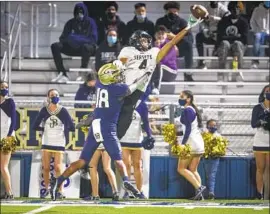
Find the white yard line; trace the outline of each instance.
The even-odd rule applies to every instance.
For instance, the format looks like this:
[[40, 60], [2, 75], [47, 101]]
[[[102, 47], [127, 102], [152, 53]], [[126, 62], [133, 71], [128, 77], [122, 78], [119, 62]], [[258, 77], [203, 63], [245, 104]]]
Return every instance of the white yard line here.
[[56, 206], [54, 205], [47, 205], [43, 206], [37, 209], [24, 213], [25, 214], [34, 214], [39, 213], [43, 211], [48, 210]]

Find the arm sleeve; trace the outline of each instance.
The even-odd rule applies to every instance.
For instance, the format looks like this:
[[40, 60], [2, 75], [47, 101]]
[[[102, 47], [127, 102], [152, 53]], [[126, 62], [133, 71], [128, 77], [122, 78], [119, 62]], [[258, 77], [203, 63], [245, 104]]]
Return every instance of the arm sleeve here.
[[142, 120], [143, 125], [143, 129], [146, 133], [149, 138], [151, 136], [151, 132], [148, 116], [148, 108], [145, 102], [141, 102], [139, 106], [136, 109], [140, 115]]
[[252, 31], [256, 31], [257, 26], [256, 21], [257, 13], [257, 9], [255, 8], [252, 14], [250, 21], [250, 26]]
[[32, 129], [38, 131], [44, 131], [44, 127], [40, 127], [41, 122], [44, 117], [44, 108], [42, 108], [38, 114], [38, 115], [35, 120], [33, 124]]
[[6, 136], [11, 136], [13, 131], [15, 130], [16, 124], [16, 107], [13, 99], [10, 99], [11, 116], [11, 123], [9, 128], [8, 135]]
[[182, 143], [184, 145], [186, 144], [191, 132], [191, 124], [194, 120], [196, 116], [196, 114], [192, 109], [188, 108], [186, 108], [183, 113], [184, 119], [184, 123], [186, 127], [185, 133], [183, 138]]
[[253, 109], [252, 113], [251, 122], [251, 127], [253, 128], [257, 128], [261, 126], [261, 124], [260, 120], [258, 116], [259, 114], [258, 108], [256, 105]]
[[65, 25], [62, 33], [59, 39], [61, 43], [65, 42], [67, 38], [70, 33], [71, 29], [70, 31], [71, 27], [70, 26], [70, 21], [68, 21]]
[[71, 117], [69, 113], [66, 108], [63, 108], [63, 109], [65, 116], [65, 125], [67, 130], [73, 132], [75, 131], [75, 127]]

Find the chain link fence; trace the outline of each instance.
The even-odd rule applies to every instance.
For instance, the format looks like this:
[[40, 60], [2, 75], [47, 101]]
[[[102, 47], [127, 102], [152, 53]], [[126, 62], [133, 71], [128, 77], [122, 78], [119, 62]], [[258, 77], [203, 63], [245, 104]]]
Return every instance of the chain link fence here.
[[[250, 124], [253, 105], [232, 105], [234, 104], [227, 105], [215, 103], [215, 104], [208, 103], [206, 104], [198, 104], [202, 114], [204, 128], [205, 130], [207, 120], [212, 119], [216, 120], [218, 125], [218, 132], [229, 140], [229, 146], [226, 154], [235, 156], [236, 155], [241, 156], [252, 155], [252, 150], [253, 138], [255, 131]], [[150, 103], [148, 103], [149, 111], [149, 119], [152, 132], [156, 140], [156, 147], [151, 151], [151, 155], [169, 155], [169, 145], [164, 142], [161, 133], [161, 129], [163, 124], [171, 122], [175, 122], [178, 126], [181, 132], [181, 126], [179, 126], [179, 118], [175, 117], [175, 113], [177, 112], [177, 107], [176, 103], [157, 102], [159, 99], [152, 99]], [[29, 120], [29, 110], [34, 110], [37, 112], [42, 106], [46, 105], [46, 100], [33, 101], [29, 100], [16, 100], [17, 108], [20, 113], [20, 125], [22, 126], [16, 136], [20, 135], [21, 140], [25, 138], [29, 143], [29, 131], [32, 121]], [[79, 121], [83, 115], [87, 114], [91, 110], [86, 108], [74, 108], [75, 101], [64, 101], [60, 103], [68, 109], [75, 123]], [[25, 142], [20, 149], [34, 148], [38, 149], [40, 147], [28, 147]], [[74, 140], [76, 135], [78, 136], [78, 129], [70, 138]], [[75, 103], [87, 103], [84, 101], [78, 101]], [[181, 142], [181, 137], [179, 137], [179, 142]], [[80, 146], [75, 149], [81, 149]], [[80, 145], [84, 143], [82, 141]], [[79, 140], [76, 136], [77, 141]]]

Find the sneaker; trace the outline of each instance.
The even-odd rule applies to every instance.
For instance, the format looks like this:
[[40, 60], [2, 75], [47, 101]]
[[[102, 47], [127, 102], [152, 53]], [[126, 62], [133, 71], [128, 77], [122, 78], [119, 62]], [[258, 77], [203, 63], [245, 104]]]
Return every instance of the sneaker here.
[[51, 180], [51, 188], [50, 190], [51, 198], [54, 202], [57, 198], [57, 193], [59, 192], [59, 188], [57, 187], [58, 185], [58, 180], [56, 178], [52, 177]]
[[61, 71], [58, 75], [58, 76], [51, 80], [51, 82], [56, 82], [61, 78], [63, 77], [63, 73]]
[[63, 75], [63, 76], [58, 79], [57, 82], [60, 83], [65, 83], [70, 80], [69, 79], [68, 77]]
[[206, 70], [207, 68], [205, 61], [202, 61], [202, 63], [201, 61], [197, 67], [197, 69], [201, 69]]
[[263, 194], [258, 192], [257, 193], [257, 197], [256, 195], [257, 199], [262, 200], [264, 199]]
[[112, 201], [119, 201], [119, 193], [118, 192], [114, 192], [112, 197]]
[[141, 192], [139, 198], [140, 199], [147, 199], [147, 197], [143, 194], [145, 193]]
[[249, 68], [254, 69], [258, 69], [258, 64], [256, 63], [252, 63], [251, 67]]
[[130, 197], [128, 192], [126, 191], [124, 194], [123, 198], [124, 200], [128, 200]]
[[184, 73], [184, 81], [191, 82], [193, 82], [194, 81], [192, 76], [193, 75]]
[[85, 79], [81, 76], [78, 76], [76, 80], [77, 81], [83, 81]]
[[88, 197], [84, 197], [83, 200], [90, 201], [99, 201], [100, 199], [100, 197], [98, 196], [86, 196]]
[[13, 200], [14, 198], [13, 194], [11, 194], [5, 193], [4, 198], [4, 199], [9, 200]]
[[215, 196], [213, 192], [209, 192], [208, 197], [208, 199], [213, 200], [215, 199]]
[[140, 194], [140, 192], [128, 181], [124, 181], [123, 184], [125, 189], [128, 191], [133, 195], [134, 195], [135, 198], [139, 198]]
[[90, 176], [88, 168], [83, 168], [79, 170], [80, 175], [83, 179], [90, 180]]
[[61, 192], [57, 192], [56, 198], [59, 199], [65, 199], [66, 198]]
[[50, 190], [46, 190], [43, 194], [40, 195], [40, 198], [43, 199], [47, 198], [48, 197], [50, 192], [48, 191]]
[[200, 186], [202, 187], [199, 187], [196, 191], [194, 198], [194, 200], [198, 200], [202, 197], [202, 193], [206, 190], [206, 187], [204, 186]]

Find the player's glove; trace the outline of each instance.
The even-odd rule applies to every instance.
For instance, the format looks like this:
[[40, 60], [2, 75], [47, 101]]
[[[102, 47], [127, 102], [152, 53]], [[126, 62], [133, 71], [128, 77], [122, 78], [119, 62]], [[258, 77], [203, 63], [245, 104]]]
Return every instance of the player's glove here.
[[149, 150], [153, 149], [154, 147], [155, 139], [152, 137], [145, 137], [142, 142], [142, 145], [144, 149]]
[[81, 119], [80, 121], [76, 126], [77, 130], [78, 129], [85, 126], [87, 127], [91, 126], [93, 119], [93, 113], [92, 113], [88, 114], [88, 115], [86, 119]]
[[116, 66], [117, 68], [121, 70], [124, 69], [124, 66], [121, 60], [115, 60], [115, 62], [114, 60], [112, 64]]

